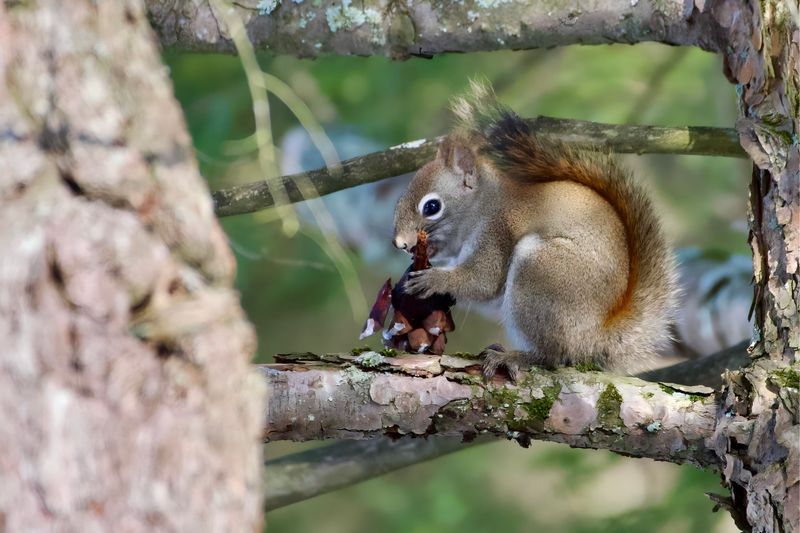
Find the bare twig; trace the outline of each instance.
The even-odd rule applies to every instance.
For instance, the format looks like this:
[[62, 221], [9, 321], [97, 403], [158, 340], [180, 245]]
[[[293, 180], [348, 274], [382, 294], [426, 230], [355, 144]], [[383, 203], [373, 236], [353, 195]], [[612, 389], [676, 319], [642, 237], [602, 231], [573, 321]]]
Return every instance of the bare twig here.
[[265, 510], [272, 510], [342, 488], [415, 464], [439, 457], [465, 448], [479, 442], [486, 442], [486, 439], [466, 444], [458, 437], [416, 438], [393, 439], [388, 436], [369, 440], [344, 441], [271, 460], [266, 463], [268, 475], [265, 482]]
[[[529, 119], [530, 126], [541, 135], [585, 148], [598, 147], [620, 153], [634, 153], [711, 155], [727, 157], [745, 157], [735, 130], [726, 128], [692, 127], [625, 126], [547, 117]], [[327, 167], [277, 178], [286, 190], [290, 202], [298, 202], [305, 199], [297, 185], [298, 181], [309, 180], [316, 190], [321, 195], [399, 175], [416, 170], [435, 156], [436, 150], [443, 137], [405, 143], [380, 152], [376, 152], [344, 161], [339, 170], [332, 172]], [[213, 194], [217, 216], [227, 216], [246, 213], [268, 208], [275, 205], [270, 191], [275, 185], [269, 179], [216, 191]]]
[[648, 381], [665, 381], [687, 385], [703, 385], [718, 389], [722, 384], [722, 375], [728, 370], [734, 370], [742, 367], [749, 363], [750, 358], [747, 352], [748, 341], [744, 341], [736, 345], [718, 352], [712, 355], [689, 360], [675, 365], [641, 373], [637, 376]]

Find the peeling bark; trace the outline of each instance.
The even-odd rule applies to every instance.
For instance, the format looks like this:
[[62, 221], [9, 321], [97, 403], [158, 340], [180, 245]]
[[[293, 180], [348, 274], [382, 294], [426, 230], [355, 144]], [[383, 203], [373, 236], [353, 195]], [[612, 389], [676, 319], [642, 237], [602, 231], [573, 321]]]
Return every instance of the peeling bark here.
[[[533, 130], [542, 136], [584, 148], [601, 148], [620, 153], [645, 153], [711, 155], [730, 157], [746, 157], [739, 143], [734, 129], [702, 127], [668, 127], [615, 125], [576, 120], [561, 119], [542, 116], [528, 120]], [[444, 136], [408, 142], [385, 150], [346, 160], [337, 168], [323, 168], [278, 178], [287, 192], [290, 203], [305, 200], [298, 186], [301, 177], [306, 178], [313, 184], [317, 194], [322, 195], [415, 171], [433, 158]], [[274, 189], [267, 180], [263, 180], [213, 192], [217, 216], [242, 214], [271, 207], [275, 203], [269, 191]]]
[[262, 365], [270, 392], [265, 438], [269, 440], [304, 440], [328, 438], [367, 438], [381, 435], [458, 436], [467, 441], [480, 435], [513, 438], [526, 446], [532, 438], [566, 443], [573, 447], [609, 449], [626, 455], [708, 466], [718, 465], [717, 456], [705, 444], [705, 439], [712, 434], [717, 411], [713, 390], [703, 386], [686, 386], [646, 382], [636, 378], [566, 368], [555, 371], [537, 369], [525, 374], [516, 385], [499, 376], [487, 384], [480, 378], [480, 361], [471, 357], [418, 355], [361, 357], [347, 354], [299, 354], [278, 357], [282, 364]]
[[[485, 436], [467, 443], [456, 437], [428, 436], [421, 438], [392, 435], [366, 440], [349, 440], [269, 460], [266, 465], [271, 475], [265, 480], [265, 509], [269, 511], [379, 476], [391, 471], [432, 459], [490, 440]], [[645, 380], [677, 383], [683, 385], [706, 385], [717, 389], [722, 383], [721, 374], [727, 369], [735, 369], [750, 361], [745, 351], [746, 342], [730, 348], [697, 360], [693, 360], [637, 375]]]
[[0, 4], [0, 254], [0, 478], [0, 529], [11, 531], [248, 531], [260, 525], [259, 414], [264, 387], [247, 366], [255, 338], [231, 287], [235, 266], [192, 154], [191, 143], [141, 4], [134, 2], [51, 1]]
[[721, 40], [728, 44], [724, 49], [725, 71], [731, 81], [737, 84], [741, 114], [736, 126], [742, 145], [754, 162], [749, 203], [750, 243], [753, 253], [755, 294], [754, 298], [755, 326], [751, 351], [756, 363], [752, 369], [727, 375], [722, 398], [726, 417], [719, 421], [718, 453], [725, 454], [724, 480], [732, 489], [732, 500], [724, 503], [730, 507], [740, 526], [758, 531], [800, 531], [800, 428], [798, 424], [797, 355], [800, 350], [800, 150], [797, 139], [800, 132], [800, 28], [797, 1], [718, 0], [705, 5], [705, 9], [716, 21]]
[[[691, 4], [680, 0], [598, 0], [588, 3], [570, 3], [548, 0], [532, 2], [509, 0], [483, 0], [447, 3], [424, 1], [401, 3], [384, 0], [367, 0], [363, 2], [324, 0], [320, 2], [279, 0], [241, 0], [231, 4], [245, 22], [249, 37], [257, 49], [300, 57], [316, 57], [323, 54], [358, 55], [380, 55], [402, 59], [414, 56], [428, 57], [439, 53], [541, 48], [574, 44], [601, 44], [655, 41], [671, 44], [689, 44], [716, 51], [718, 45], [703, 22], [692, 16]], [[227, 52], [234, 52], [228, 30], [206, 0], [183, 1], [147, 0], [148, 14], [164, 46], [174, 49]]]

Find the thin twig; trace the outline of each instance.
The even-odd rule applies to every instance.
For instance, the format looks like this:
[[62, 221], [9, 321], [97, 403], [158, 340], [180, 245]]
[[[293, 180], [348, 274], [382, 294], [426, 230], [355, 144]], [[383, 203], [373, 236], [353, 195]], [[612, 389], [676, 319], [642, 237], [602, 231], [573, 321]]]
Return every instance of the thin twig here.
[[[236, 186], [214, 192], [213, 197], [217, 216], [227, 216], [248, 213], [272, 207], [274, 203], [270, 190], [285, 190], [291, 203], [305, 200], [297, 183], [309, 180], [320, 196], [359, 185], [373, 182], [414, 171], [433, 158], [443, 137], [409, 142], [381, 151], [343, 161], [338, 173], [324, 168]], [[709, 155], [727, 157], [746, 157], [735, 130], [727, 128], [693, 127], [626, 126], [547, 117], [538, 117], [528, 121], [534, 130], [544, 137], [558, 140], [589, 149], [600, 148], [619, 153]]]
[[273, 510], [329, 492], [353, 485], [408, 466], [421, 463], [465, 448], [479, 442], [488, 442], [494, 439], [480, 439], [467, 444], [460, 438], [454, 437], [393, 439], [388, 436], [369, 440], [343, 441], [306, 451], [277, 458], [266, 462], [265, 495], [264, 506], [266, 510]]

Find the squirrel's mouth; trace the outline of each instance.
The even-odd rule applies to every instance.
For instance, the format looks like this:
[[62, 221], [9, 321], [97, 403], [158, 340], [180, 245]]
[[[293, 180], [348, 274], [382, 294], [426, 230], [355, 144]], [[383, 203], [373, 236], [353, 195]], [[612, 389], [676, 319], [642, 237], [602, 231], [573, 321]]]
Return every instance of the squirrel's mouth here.
[[[428, 256], [429, 258], [434, 256], [438, 250], [436, 248], [429, 240], [428, 243]], [[409, 254], [413, 255], [417, 253], [417, 246], [416, 244], [413, 246], [408, 250], [406, 250]]]
[[[427, 255], [429, 259], [433, 258], [437, 254], [438, 250], [434, 244], [430, 241], [428, 241], [427, 251]], [[410, 248], [407, 252], [411, 255], [415, 255], [417, 246], [415, 245]]]

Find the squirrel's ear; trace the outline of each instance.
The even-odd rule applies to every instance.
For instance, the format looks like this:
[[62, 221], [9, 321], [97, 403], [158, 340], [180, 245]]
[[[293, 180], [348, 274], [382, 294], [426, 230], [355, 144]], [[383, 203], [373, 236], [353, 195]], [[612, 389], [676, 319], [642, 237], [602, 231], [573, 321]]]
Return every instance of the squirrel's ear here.
[[439, 144], [437, 151], [436, 159], [443, 161], [445, 164], [445, 166], [449, 166], [449, 162], [452, 156], [453, 142], [448, 136]]
[[471, 148], [465, 143], [461, 141], [448, 138], [443, 141], [438, 150], [437, 158], [442, 160], [447, 168], [452, 169], [456, 175], [463, 176], [465, 188], [472, 189], [476, 183], [476, 160], [475, 155]]

